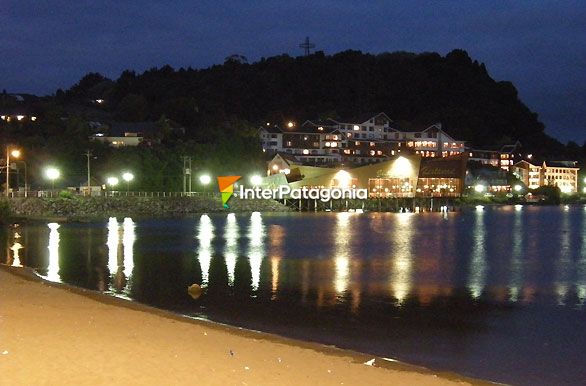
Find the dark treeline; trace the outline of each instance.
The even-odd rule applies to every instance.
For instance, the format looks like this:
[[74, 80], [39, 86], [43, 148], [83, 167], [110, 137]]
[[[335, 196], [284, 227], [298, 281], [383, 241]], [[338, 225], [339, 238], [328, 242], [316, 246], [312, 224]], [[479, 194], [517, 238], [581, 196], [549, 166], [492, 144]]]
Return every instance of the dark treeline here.
[[[348, 50], [330, 56], [320, 52], [305, 57], [275, 56], [250, 64], [240, 55], [229, 56], [223, 64], [204, 69], [174, 69], [168, 66], [152, 69], [140, 74], [130, 71], [123, 72], [117, 80], [110, 80], [97, 73], [90, 73], [68, 90], [59, 90], [39, 103], [44, 115], [42, 129], [32, 127], [24, 140], [22, 129], [3, 131], [4, 139], [25, 141], [44, 157], [55, 157], [55, 151], [80, 175], [84, 174], [83, 162], [79, 166], [81, 150], [92, 146], [99, 155], [97, 162], [98, 173], [105, 173], [119, 164], [134, 167], [152, 176], [152, 165], [158, 165], [156, 172], [160, 177], [148, 177], [140, 186], [150, 189], [181, 183], [180, 155], [192, 156], [198, 169], [221, 173], [244, 173], [253, 170], [263, 171], [263, 157], [257, 138], [257, 128], [268, 121], [279, 125], [288, 120], [300, 122], [306, 119], [327, 118], [348, 119], [364, 113], [385, 111], [401, 128], [423, 127], [440, 121], [447, 132], [478, 147], [493, 147], [520, 140], [527, 151], [548, 158], [581, 160], [585, 158], [586, 147], [572, 142], [566, 145], [546, 135], [537, 115], [521, 102], [512, 83], [492, 79], [483, 64], [472, 60], [464, 50], [455, 50], [443, 57], [436, 53], [415, 54], [399, 52], [374, 55]], [[126, 149], [117, 152], [88, 142], [89, 129], [84, 121], [162, 121], [166, 119], [177, 122], [187, 129], [184, 136], [164, 136], [162, 144], [150, 149]], [[105, 100], [99, 106], [94, 102], [96, 98]]]
[[351, 50], [328, 56], [320, 52], [304, 57], [277, 56], [249, 64], [241, 57], [229, 57], [224, 64], [200, 70], [188, 69], [175, 70], [168, 66], [138, 74], [127, 70], [115, 81], [110, 81], [98, 74], [90, 74], [69, 90], [57, 94], [59, 101], [78, 101], [84, 98], [104, 98], [106, 111], [126, 120], [155, 120], [164, 115], [189, 127], [191, 137], [204, 141], [211, 138], [210, 128], [222, 123], [224, 135], [228, 126], [240, 131], [248, 126], [253, 128], [266, 121], [278, 123], [291, 119], [299, 121], [318, 118], [349, 118], [363, 113], [384, 111], [401, 126], [423, 126], [442, 121], [450, 134], [479, 146], [496, 145], [519, 139], [526, 147], [539, 149], [545, 145], [553, 152], [565, 152], [561, 144], [544, 134], [544, 128], [537, 115], [520, 101], [515, 87], [509, 82], [497, 82], [490, 77], [484, 65], [472, 60], [464, 50], [455, 50], [443, 57], [435, 53], [414, 54], [402, 52], [373, 55]]

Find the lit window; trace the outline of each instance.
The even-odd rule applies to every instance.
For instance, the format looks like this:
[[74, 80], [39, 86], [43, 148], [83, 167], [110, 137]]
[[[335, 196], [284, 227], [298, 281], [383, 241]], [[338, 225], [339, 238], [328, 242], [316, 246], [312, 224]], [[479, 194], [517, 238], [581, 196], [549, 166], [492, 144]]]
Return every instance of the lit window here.
[[353, 128], [353, 130], [357, 131], [361, 129], [360, 128], [358, 125], [354, 125]]
[[304, 149], [303, 152], [304, 155], [308, 155], [309, 154], [309, 150], [308, 149]]

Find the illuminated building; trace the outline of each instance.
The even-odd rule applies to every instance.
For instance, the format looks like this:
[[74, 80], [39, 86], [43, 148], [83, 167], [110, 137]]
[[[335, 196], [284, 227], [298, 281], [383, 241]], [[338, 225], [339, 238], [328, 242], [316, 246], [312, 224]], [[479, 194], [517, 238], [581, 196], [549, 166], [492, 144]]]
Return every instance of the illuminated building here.
[[536, 165], [524, 160], [513, 165], [512, 170], [528, 188], [533, 189], [542, 186], [555, 186], [559, 187], [562, 193], [578, 193], [578, 173], [579, 169], [576, 161], [545, 161], [540, 165]]
[[312, 187], [346, 187], [368, 189], [368, 195], [372, 198], [419, 197], [456, 197], [461, 196], [464, 186], [466, 158], [465, 154], [446, 158], [424, 158], [416, 154], [395, 155], [386, 161], [350, 168], [341, 169], [298, 165], [292, 165], [290, 172], [286, 177], [283, 173], [273, 174], [265, 179], [267, 187], [275, 187], [282, 184], [289, 184], [291, 188]]
[[316, 121], [306, 121], [300, 126], [288, 126], [285, 122], [282, 127], [268, 125], [260, 128], [259, 133], [264, 152], [271, 154], [284, 153], [294, 156], [300, 163], [311, 165], [329, 165], [348, 164], [359, 165], [382, 162], [400, 154], [415, 154], [425, 158], [442, 158], [461, 154], [465, 152], [464, 141], [456, 140], [447, 134], [438, 123], [423, 129], [411, 130], [399, 129], [385, 113], [378, 113], [348, 119]]

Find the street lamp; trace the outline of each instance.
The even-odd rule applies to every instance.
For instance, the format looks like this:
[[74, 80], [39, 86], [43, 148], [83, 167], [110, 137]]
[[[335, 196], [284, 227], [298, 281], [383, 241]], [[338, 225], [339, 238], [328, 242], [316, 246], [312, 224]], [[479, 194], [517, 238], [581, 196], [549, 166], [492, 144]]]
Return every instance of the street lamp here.
[[119, 179], [116, 177], [108, 177], [106, 181], [108, 182], [106, 183], [112, 187], [114, 187], [119, 183]]
[[474, 190], [478, 193], [481, 193], [485, 191], [485, 186], [480, 184], [478, 184], [474, 186]]
[[6, 149], [6, 193], [5, 191], [6, 197], [9, 197], [9, 189], [10, 191], [9, 182], [10, 160], [11, 155], [14, 158], [19, 158], [21, 155], [21, 151], [17, 149], [10, 150], [9, 146], [7, 146]]
[[[27, 167], [27, 163], [23, 160], [19, 160], [16, 162], [22, 162], [24, 166], [24, 196], [25, 198], [28, 197], [28, 186]], [[17, 169], [18, 173], [20, 173], [20, 169]], [[17, 180], [17, 189], [18, 187], [18, 178]]]
[[211, 181], [211, 177], [208, 175], [201, 175], [199, 178], [200, 183], [204, 186], [204, 192], [206, 188], [206, 187]]
[[54, 185], [55, 180], [59, 178], [60, 176], [60, 170], [54, 167], [49, 167], [45, 169], [45, 174], [46, 178], [50, 180], [52, 184], [51, 195], [52, 196], [53, 195]]
[[253, 186], [257, 186], [262, 184], [262, 177], [259, 175], [254, 175], [250, 177], [250, 181]]
[[127, 192], [129, 189], [129, 183], [134, 179], [134, 175], [132, 173], [128, 172], [124, 172], [122, 175], [123, 180], [126, 182], [127, 186]]

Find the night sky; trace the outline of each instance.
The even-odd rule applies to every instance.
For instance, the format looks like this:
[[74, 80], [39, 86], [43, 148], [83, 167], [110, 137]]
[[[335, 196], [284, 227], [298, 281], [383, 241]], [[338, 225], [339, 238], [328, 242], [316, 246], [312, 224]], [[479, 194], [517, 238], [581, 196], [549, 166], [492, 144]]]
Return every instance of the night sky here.
[[98, 72], [115, 79], [126, 68], [141, 72], [151, 67], [169, 64], [176, 68], [189, 66], [199, 68], [222, 62], [230, 54], [242, 54], [252, 61], [284, 53], [296, 56], [303, 53], [298, 45], [307, 35], [326, 55], [351, 48], [372, 53], [401, 50], [415, 52], [434, 51], [444, 55], [455, 47], [467, 50], [472, 58], [485, 63], [493, 79], [512, 81], [519, 90], [521, 98], [545, 122], [548, 133], [563, 141], [573, 140], [581, 144], [586, 140], [586, 1], [528, 1], [506, 2], [480, 1], [289, 1], [180, 1], [57, 1], [1, 0], [0, 5], [0, 90], [50, 95], [58, 88], [68, 88], [88, 72]]

